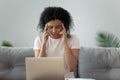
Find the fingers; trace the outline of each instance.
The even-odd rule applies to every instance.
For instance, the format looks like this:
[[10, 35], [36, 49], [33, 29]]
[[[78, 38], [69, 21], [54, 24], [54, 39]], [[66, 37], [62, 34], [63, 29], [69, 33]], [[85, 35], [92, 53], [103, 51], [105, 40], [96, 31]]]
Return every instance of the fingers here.
[[45, 31], [49, 30], [48, 29], [48, 24], [45, 24], [44, 32]]
[[44, 38], [45, 37], [49, 36], [48, 29], [48, 24], [45, 24], [44, 30], [43, 33]]
[[46, 24], [44, 29], [44, 33], [47, 33], [48, 36], [50, 33], [48, 30], [48, 24]]
[[62, 31], [58, 34], [62, 35], [64, 33]]
[[62, 28], [63, 30], [58, 34], [62, 35], [65, 35], [66, 34], [66, 30], [64, 24], [62, 22]]
[[62, 27], [65, 32], [66, 30], [64, 24], [62, 22]]

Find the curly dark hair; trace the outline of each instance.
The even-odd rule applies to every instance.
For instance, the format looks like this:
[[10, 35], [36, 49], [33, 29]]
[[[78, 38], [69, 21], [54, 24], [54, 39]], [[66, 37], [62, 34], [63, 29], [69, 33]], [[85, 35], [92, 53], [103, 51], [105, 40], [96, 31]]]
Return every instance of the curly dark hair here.
[[71, 36], [70, 33], [70, 29], [72, 29], [72, 23], [73, 25], [72, 19], [70, 13], [66, 10], [60, 7], [46, 7], [42, 13], [41, 14], [40, 20], [39, 21], [38, 28], [40, 28], [40, 31], [43, 32], [44, 28], [46, 23], [52, 20], [58, 19], [58, 20], [62, 21], [64, 25], [67, 32], [67, 37], [69, 38]]

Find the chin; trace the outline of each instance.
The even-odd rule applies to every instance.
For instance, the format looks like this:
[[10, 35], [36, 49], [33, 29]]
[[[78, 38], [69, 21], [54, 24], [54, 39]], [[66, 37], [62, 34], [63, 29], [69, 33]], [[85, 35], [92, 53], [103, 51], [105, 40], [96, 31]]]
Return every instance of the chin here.
[[53, 36], [53, 35], [49, 37], [56, 39], [60, 38], [60, 36], [56, 35], [58, 36]]

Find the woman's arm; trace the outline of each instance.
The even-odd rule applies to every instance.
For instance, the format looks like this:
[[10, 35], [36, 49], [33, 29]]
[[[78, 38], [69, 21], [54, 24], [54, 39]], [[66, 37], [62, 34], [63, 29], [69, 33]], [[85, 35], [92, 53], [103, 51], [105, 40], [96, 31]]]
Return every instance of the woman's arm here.
[[65, 61], [68, 68], [70, 72], [74, 71], [77, 65], [78, 56], [79, 52], [79, 49], [69, 49], [68, 45], [66, 44], [64, 44], [64, 48], [65, 50], [64, 51]]
[[34, 50], [35, 56], [36, 57], [40, 56], [39, 55], [40, 50], [38, 49], [36, 50]]
[[39, 56], [37, 57], [45, 57], [46, 55], [46, 44], [42, 44], [41, 47], [40, 51], [39, 52]]
[[[64, 51], [65, 63], [66, 63], [68, 68], [70, 72], [75, 70], [77, 63], [79, 51], [79, 49], [70, 49], [67, 42], [67, 35], [66, 30], [63, 24], [62, 25], [63, 29], [60, 34], [61, 34], [63, 39]], [[79, 43], [78, 42], [78, 44], [79, 44]]]
[[41, 45], [40, 49], [38, 49], [34, 51], [35, 55], [35, 57], [45, 57], [46, 55], [45, 56], [46, 52], [45, 53], [46, 49], [46, 44], [48, 39], [49, 33], [48, 34], [47, 29], [48, 25], [46, 23], [42, 37], [42, 40], [40, 45]]
[[34, 50], [35, 56], [36, 57], [45, 57], [46, 56], [45, 53], [46, 48], [46, 44], [42, 44], [41, 47], [41, 49]]

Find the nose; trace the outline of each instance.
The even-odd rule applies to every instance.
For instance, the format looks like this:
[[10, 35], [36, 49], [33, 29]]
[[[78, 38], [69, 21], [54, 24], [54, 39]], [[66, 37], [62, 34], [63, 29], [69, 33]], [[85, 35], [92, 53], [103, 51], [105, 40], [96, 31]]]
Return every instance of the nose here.
[[54, 27], [52, 31], [54, 34], [56, 31], [56, 29]]

